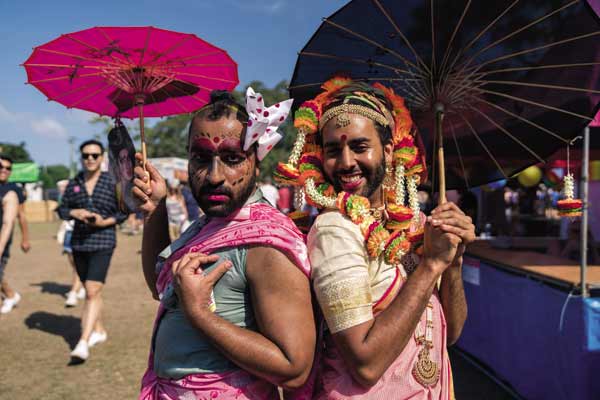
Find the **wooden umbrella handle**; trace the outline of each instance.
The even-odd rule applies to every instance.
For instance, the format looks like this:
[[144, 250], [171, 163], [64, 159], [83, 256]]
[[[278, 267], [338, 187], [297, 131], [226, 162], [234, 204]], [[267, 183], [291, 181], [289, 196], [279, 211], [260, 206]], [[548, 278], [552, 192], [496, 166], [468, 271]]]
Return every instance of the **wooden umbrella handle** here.
[[443, 128], [444, 108], [442, 104], [438, 103], [435, 107], [436, 116], [435, 135], [436, 133], [438, 165], [439, 188], [438, 195], [439, 193], [438, 204], [443, 204], [447, 202], [446, 195], [445, 168], [445, 164], [443, 144]]
[[147, 153], [146, 146], [144, 128], [144, 116], [143, 112], [144, 104], [143, 100], [137, 101], [139, 113], [139, 123], [141, 143], [142, 162], [142, 166], [145, 171], [146, 169]]

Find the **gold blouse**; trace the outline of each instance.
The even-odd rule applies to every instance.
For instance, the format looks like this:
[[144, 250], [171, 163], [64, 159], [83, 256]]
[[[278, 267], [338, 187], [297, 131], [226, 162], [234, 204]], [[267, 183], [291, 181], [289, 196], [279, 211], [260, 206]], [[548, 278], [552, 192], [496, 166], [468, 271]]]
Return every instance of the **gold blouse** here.
[[330, 332], [335, 333], [368, 321], [374, 318], [373, 307], [397, 278], [399, 274], [406, 276], [403, 268], [387, 264], [382, 257], [373, 260], [368, 256], [363, 237], [359, 227], [338, 211], [328, 211], [318, 216], [308, 235], [308, 248], [312, 271], [313, 287]]

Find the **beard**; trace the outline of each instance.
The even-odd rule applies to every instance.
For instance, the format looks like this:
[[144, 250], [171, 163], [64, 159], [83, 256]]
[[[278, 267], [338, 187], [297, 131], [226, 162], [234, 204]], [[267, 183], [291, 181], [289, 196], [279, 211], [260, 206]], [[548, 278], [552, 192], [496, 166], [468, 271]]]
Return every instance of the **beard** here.
[[[366, 185], [355, 194], [360, 195], [369, 199], [381, 186], [385, 177], [386, 170], [385, 159], [382, 155], [380, 163], [379, 162], [375, 167], [371, 169], [363, 165], [358, 165], [360, 172], [366, 179]], [[337, 174], [333, 177], [329, 177], [337, 193], [343, 191], [342, 183]], [[340, 171], [340, 173], [347, 173], [353, 171]]]
[[[243, 206], [253, 192], [256, 186], [256, 175], [252, 173], [245, 186], [237, 187], [235, 191], [222, 185], [216, 187], [207, 183], [200, 185], [194, 179], [190, 179], [190, 185], [193, 195], [199, 206], [208, 217], [226, 217]], [[216, 205], [212, 202], [208, 201], [206, 197], [207, 193], [216, 193], [228, 196], [230, 198], [227, 202]]]

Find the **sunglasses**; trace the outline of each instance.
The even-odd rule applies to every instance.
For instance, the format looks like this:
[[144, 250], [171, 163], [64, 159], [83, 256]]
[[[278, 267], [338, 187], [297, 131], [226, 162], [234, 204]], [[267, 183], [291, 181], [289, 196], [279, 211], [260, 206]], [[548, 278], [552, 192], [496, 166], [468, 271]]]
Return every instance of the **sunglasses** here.
[[82, 153], [81, 156], [82, 159], [85, 160], [90, 158], [91, 157], [95, 160], [96, 160], [102, 155], [99, 153]]
[[4, 170], [10, 171], [12, 170], [12, 166], [5, 166], [0, 164], [0, 170], [6, 169]]

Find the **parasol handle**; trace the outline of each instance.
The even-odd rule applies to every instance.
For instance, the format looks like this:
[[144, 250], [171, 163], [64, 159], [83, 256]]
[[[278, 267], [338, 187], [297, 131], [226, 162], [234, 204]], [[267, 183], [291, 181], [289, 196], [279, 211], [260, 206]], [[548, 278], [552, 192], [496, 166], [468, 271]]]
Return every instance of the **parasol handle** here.
[[435, 116], [436, 120], [435, 127], [435, 132], [437, 144], [438, 169], [439, 185], [439, 192], [438, 204], [443, 204], [447, 202], [446, 195], [445, 168], [445, 164], [443, 144], [443, 127], [444, 109], [444, 105], [440, 103], [435, 103]]
[[136, 96], [136, 103], [138, 107], [139, 117], [139, 123], [141, 142], [141, 149], [143, 161], [143, 165], [142, 166], [145, 171], [146, 169], [147, 153], [146, 146], [144, 128], [144, 116], [143, 112], [144, 104], [144, 96]]

